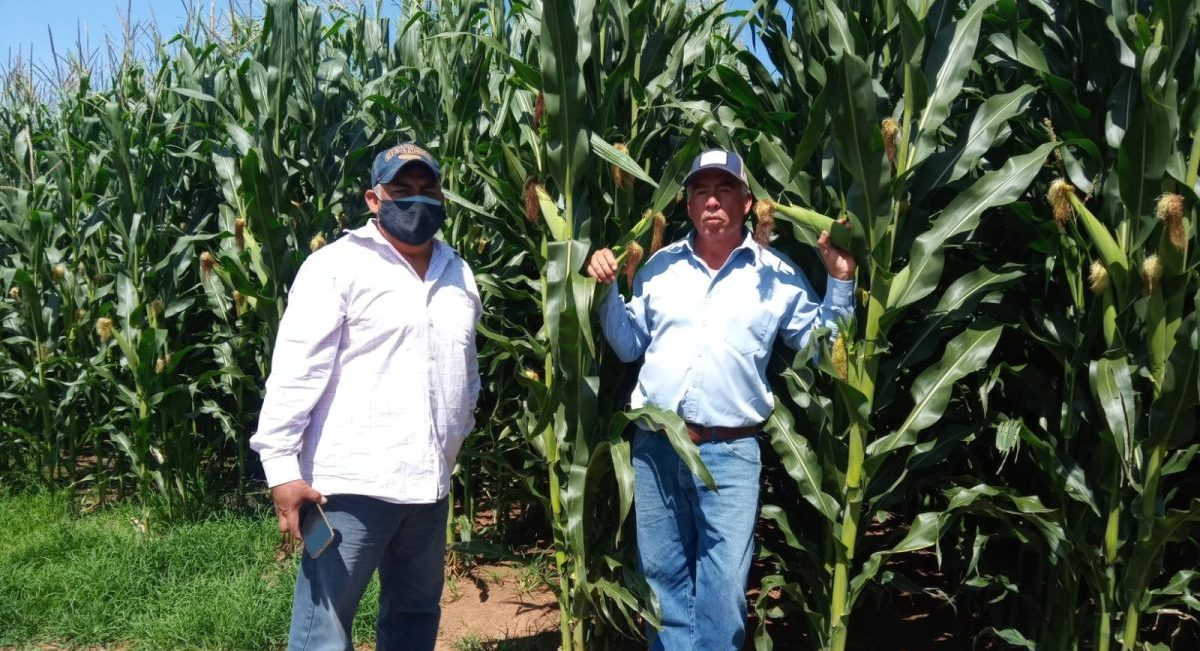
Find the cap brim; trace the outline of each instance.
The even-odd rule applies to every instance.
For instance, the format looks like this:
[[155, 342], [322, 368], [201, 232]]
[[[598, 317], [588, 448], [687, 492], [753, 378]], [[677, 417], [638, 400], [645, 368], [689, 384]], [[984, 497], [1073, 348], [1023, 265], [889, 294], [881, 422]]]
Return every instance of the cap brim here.
[[718, 166], [709, 166], [700, 168], [689, 173], [684, 179], [681, 185], [686, 187], [691, 182], [698, 176], [704, 172], [713, 171], [721, 172], [731, 177], [744, 187], [748, 187], [748, 184], [739, 176], [728, 170]]
[[409, 159], [401, 162], [389, 176], [379, 179], [377, 183], [389, 183], [404, 169], [410, 165], [414, 164], [418, 164], [427, 168], [439, 182], [441, 181], [440, 172], [424, 160], [418, 159]]

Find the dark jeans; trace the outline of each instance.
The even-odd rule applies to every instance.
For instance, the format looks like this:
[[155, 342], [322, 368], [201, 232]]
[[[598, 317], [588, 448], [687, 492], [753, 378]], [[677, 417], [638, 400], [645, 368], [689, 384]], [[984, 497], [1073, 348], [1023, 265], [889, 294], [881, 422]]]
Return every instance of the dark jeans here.
[[[377, 650], [434, 649], [440, 616], [448, 498], [432, 504], [395, 504], [368, 497], [349, 495], [329, 495], [324, 510], [336, 536], [333, 543], [315, 560], [303, 551], [295, 592], [288, 650], [293, 651], [352, 651], [351, 627], [358, 605], [373, 573], [379, 569], [381, 590]], [[315, 510], [309, 508], [304, 517], [316, 517]]]

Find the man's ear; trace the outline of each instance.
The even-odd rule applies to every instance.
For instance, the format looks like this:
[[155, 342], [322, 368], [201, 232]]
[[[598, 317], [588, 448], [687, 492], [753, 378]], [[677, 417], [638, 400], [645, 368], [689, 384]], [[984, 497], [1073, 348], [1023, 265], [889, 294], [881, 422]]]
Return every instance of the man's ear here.
[[368, 208], [372, 214], [377, 214], [380, 206], [381, 200], [374, 188], [373, 187], [367, 189], [364, 194], [364, 198]]

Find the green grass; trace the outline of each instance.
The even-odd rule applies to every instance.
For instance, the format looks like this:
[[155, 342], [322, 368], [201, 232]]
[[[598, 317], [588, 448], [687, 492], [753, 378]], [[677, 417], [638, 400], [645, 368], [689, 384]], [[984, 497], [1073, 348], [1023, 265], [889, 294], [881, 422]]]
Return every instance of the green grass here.
[[[125, 504], [82, 516], [73, 514], [69, 498], [60, 494], [0, 495], [0, 647], [24, 649], [43, 643], [76, 646], [119, 647], [123, 649], [265, 649], [282, 647], [286, 641], [296, 560], [274, 561], [279, 535], [271, 513], [250, 516], [223, 514], [192, 524], [160, 525], [152, 522], [144, 533], [132, 520], [145, 518], [137, 508]], [[377, 609], [377, 584], [373, 581], [354, 625], [357, 641], [371, 641]]]

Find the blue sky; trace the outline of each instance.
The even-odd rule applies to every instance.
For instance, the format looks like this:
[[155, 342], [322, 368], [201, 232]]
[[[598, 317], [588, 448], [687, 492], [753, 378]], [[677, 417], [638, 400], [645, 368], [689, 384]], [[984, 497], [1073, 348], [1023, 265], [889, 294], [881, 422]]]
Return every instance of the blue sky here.
[[134, 23], [146, 23], [154, 18], [164, 33], [169, 33], [184, 22], [186, 14], [185, 4], [179, 0], [0, 0], [4, 17], [0, 24], [0, 53], [7, 62], [19, 56], [28, 61], [32, 47], [32, 60], [41, 65], [49, 64], [51, 48], [47, 27], [53, 31], [55, 49], [61, 54], [66, 50], [75, 50], [77, 40], [83, 44], [86, 50], [105, 50], [106, 36], [110, 36], [118, 43], [123, 40], [120, 16], [128, 14]]
[[[211, 6], [219, 14], [229, 6], [229, 0], [0, 0], [0, 56], [7, 63], [20, 56], [25, 61], [32, 60], [39, 66], [52, 66], [50, 40], [47, 27], [53, 32], [55, 49], [62, 55], [67, 50], [75, 51], [77, 39], [87, 52], [100, 51], [103, 61], [106, 50], [106, 38], [111, 37], [116, 44], [123, 42], [121, 16], [128, 16], [132, 24], [156, 23], [164, 35], [172, 35], [185, 20], [188, 5], [197, 6], [202, 15], [208, 15]], [[727, 0], [729, 10], [750, 8], [753, 0]], [[238, 6], [260, 9], [263, 0], [234, 0]], [[742, 34], [745, 39], [750, 32], [747, 28]]]

